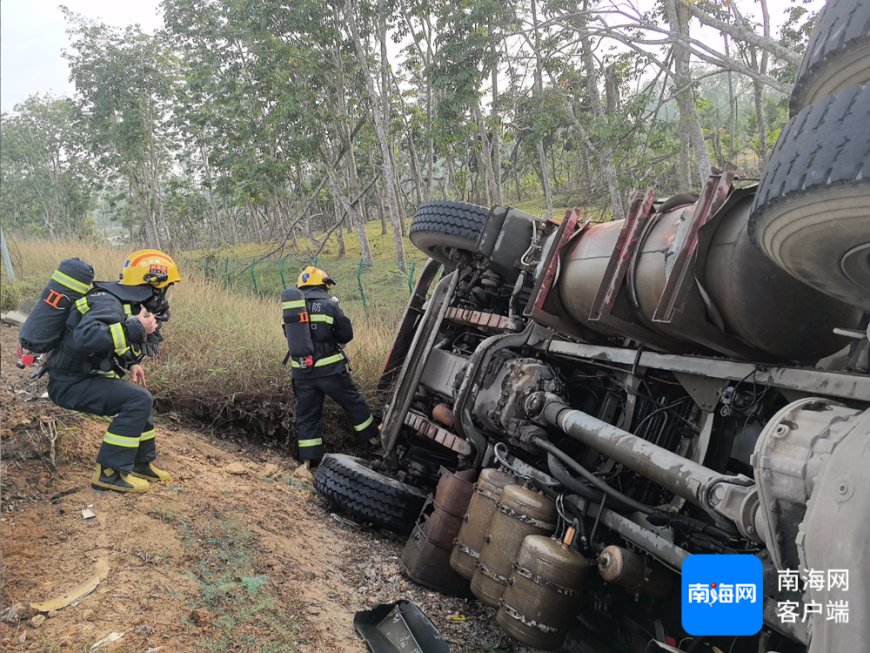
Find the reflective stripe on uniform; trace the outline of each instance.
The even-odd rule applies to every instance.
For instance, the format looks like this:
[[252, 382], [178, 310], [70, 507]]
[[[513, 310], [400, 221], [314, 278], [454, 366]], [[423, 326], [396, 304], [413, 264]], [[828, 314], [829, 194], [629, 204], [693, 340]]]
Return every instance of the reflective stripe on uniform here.
[[110, 432], [106, 432], [103, 441], [104, 443], [126, 448], [136, 448], [139, 446], [140, 438], [136, 437], [125, 436], [114, 434]]
[[315, 362], [314, 367], [320, 367], [340, 362], [344, 360], [343, 354], [339, 353], [318, 360]]
[[309, 314], [309, 321], [313, 323], [317, 322], [330, 324], [330, 325], [334, 324], [334, 319], [332, 316], [325, 314]]
[[298, 445], [300, 448], [304, 447], [308, 447], [321, 446], [323, 443], [321, 438], [317, 438], [313, 439], [302, 440], [298, 441]]
[[67, 275], [59, 270], [55, 270], [51, 277], [51, 279], [64, 286], [72, 290], [82, 294], [86, 293], [90, 290], [90, 286]]
[[90, 310], [90, 306], [88, 302], [87, 297], [85, 296], [76, 301], [75, 304], [76, 309], [83, 315]]
[[155, 438], [155, 429], [151, 429], [142, 433], [140, 437], [140, 441], [144, 441], [149, 440]]
[[373, 420], [373, 416], [370, 415], [365, 421], [360, 424], [353, 426], [354, 430], [358, 432], [362, 431], [372, 424]]
[[128, 304], [123, 304], [123, 308], [125, 315], [130, 316], [132, 316], [132, 306]]
[[304, 309], [306, 304], [304, 299], [300, 299], [298, 300], [293, 300], [282, 302], [282, 310], [295, 309], [301, 308]]
[[128, 348], [127, 342], [122, 323], [115, 323], [108, 326], [113, 340], [115, 352], [119, 354], [119, 355], [125, 352]]
[[[344, 360], [343, 354], [339, 353], [318, 360], [315, 362], [313, 367], [321, 367], [340, 362]], [[299, 369], [303, 369], [303, 366], [296, 361], [292, 359], [290, 361], [292, 368]]]

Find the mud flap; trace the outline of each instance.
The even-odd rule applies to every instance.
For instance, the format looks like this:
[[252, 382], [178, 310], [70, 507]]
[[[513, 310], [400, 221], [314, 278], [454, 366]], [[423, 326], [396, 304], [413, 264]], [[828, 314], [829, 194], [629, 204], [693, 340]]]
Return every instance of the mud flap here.
[[415, 604], [405, 600], [401, 600], [395, 603], [382, 604], [369, 611], [362, 611], [355, 613], [353, 622], [356, 630], [366, 642], [369, 650], [375, 653], [451, 653], [449, 648], [439, 632], [432, 623]]

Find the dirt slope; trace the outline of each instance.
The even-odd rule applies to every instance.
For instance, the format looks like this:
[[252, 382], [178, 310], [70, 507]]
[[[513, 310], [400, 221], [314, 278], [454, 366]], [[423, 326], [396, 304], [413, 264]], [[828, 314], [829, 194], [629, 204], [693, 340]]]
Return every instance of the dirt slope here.
[[[0, 619], [0, 651], [84, 651], [116, 632], [124, 636], [95, 650], [173, 653], [177, 651], [366, 651], [351, 626], [354, 611], [403, 598], [416, 602], [439, 627], [454, 651], [512, 650], [491, 626], [492, 611], [422, 589], [402, 576], [398, 558], [404, 545], [390, 534], [348, 523], [333, 514], [304, 477], [294, 473], [298, 463], [280, 452], [216, 439], [164, 416], [157, 419], [159, 462], [174, 474], [174, 480], [137, 497], [93, 490], [88, 483], [106, 422], [59, 409], [40, 397], [45, 382], [32, 382], [13, 365], [18, 329], [0, 325], [2, 436], [2, 483]], [[43, 619], [25, 606], [62, 596], [81, 583], [100, 579], [93, 593]], [[58, 469], [52, 469], [49, 439], [54, 429], [60, 434], [54, 450]], [[85, 520], [81, 511], [88, 508], [97, 516]]]

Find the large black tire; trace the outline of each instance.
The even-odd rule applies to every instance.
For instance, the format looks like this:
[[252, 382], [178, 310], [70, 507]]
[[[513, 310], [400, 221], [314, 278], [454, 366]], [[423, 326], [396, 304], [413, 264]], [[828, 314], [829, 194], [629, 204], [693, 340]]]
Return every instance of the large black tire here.
[[827, 96], [870, 82], [870, 3], [865, 0], [829, 0], [819, 17], [810, 37], [790, 101], [791, 114], [795, 115], [808, 106], [822, 100]]
[[451, 255], [458, 250], [474, 254], [478, 253], [478, 240], [487, 222], [490, 210], [485, 207], [468, 203], [445, 200], [438, 200], [422, 204], [417, 210], [410, 231], [410, 239], [415, 246], [432, 258], [451, 267], [456, 264]]
[[870, 127], [870, 86], [860, 86], [805, 108], [792, 119], [781, 134], [764, 174], [754, 201], [750, 224], [750, 233], [753, 240], [773, 261], [793, 276], [816, 289], [850, 304], [870, 310]]
[[373, 470], [366, 460], [343, 454], [325, 454], [314, 476], [314, 485], [318, 492], [348, 515], [401, 534], [410, 533], [427, 497], [425, 492], [417, 488], [388, 477]]

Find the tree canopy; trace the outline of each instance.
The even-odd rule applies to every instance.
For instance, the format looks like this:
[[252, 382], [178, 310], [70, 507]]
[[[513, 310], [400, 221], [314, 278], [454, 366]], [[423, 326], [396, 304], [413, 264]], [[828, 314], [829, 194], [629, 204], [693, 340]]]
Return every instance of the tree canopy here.
[[364, 222], [377, 219], [395, 235], [397, 268], [405, 267], [401, 236], [414, 207], [431, 198], [450, 198], [486, 204], [511, 203], [544, 196], [544, 205], [579, 205], [600, 218], [621, 217], [626, 196], [634, 189], [655, 184], [664, 194], [698, 188], [712, 165], [734, 162], [750, 176], [759, 171], [787, 117], [787, 97], [813, 17], [799, 1], [792, 4], [778, 33], [773, 33], [765, 1], [720, 3], [709, 0], [510, 0], [306, 0], [289, 5], [271, 0], [163, 0], [164, 28], [155, 34], [93, 22], [66, 12], [73, 47], [67, 55], [76, 93], [72, 98], [34, 96], [2, 117], [2, 191], [7, 225], [54, 235], [93, 233], [96, 218], [122, 226], [132, 239], [163, 248], [257, 241], [313, 252], [320, 246], [315, 234], [355, 231], [365, 240]]

